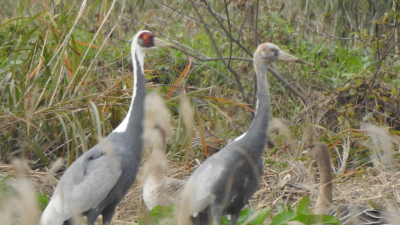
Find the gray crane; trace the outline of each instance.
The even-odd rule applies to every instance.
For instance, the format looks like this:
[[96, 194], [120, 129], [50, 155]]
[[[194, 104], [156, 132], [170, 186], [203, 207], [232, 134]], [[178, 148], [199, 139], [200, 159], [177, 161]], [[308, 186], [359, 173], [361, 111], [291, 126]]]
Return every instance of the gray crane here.
[[264, 43], [259, 45], [254, 54], [254, 66], [256, 74], [257, 84], [257, 102], [255, 115], [247, 131], [228, 144], [221, 150], [210, 157], [199, 166], [190, 177], [183, 193], [183, 201], [179, 218], [179, 224], [187, 224], [191, 216], [197, 218], [203, 224], [209, 221], [203, 217], [208, 217], [210, 211], [214, 225], [219, 225], [222, 216], [227, 214], [231, 221], [230, 225], [235, 225], [239, 217], [241, 211], [258, 188], [260, 178], [263, 172], [263, 161], [262, 154], [265, 148], [267, 139], [268, 127], [270, 116], [270, 97], [269, 88], [266, 76], [268, 65], [276, 61], [281, 61], [304, 62], [299, 59], [291, 55], [280, 50], [279, 47], [271, 43]]
[[162, 47], [170, 46], [171, 44], [156, 38], [154, 34], [145, 30], [137, 33], [132, 40], [131, 53], [133, 64], [133, 78], [134, 82], [132, 100], [127, 114], [119, 126], [111, 132], [108, 136], [78, 158], [66, 171], [61, 178], [48, 205], [42, 215], [40, 222], [41, 225], [53, 225], [72, 224], [74, 217], [81, 214], [87, 216], [87, 224], [94, 224], [100, 214], [102, 214], [104, 225], [110, 224], [117, 205], [125, 195], [136, 178], [141, 158], [143, 143], [142, 133], [143, 135], [144, 104], [146, 92], [143, 63], [147, 50]]
[[319, 214], [323, 214], [335, 216], [340, 220], [340, 224], [351, 225], [369, 225], [398, 224], [400, 220], [400, 217], [392, 213], [377, 209], [373, 209], [365, 206], [350, 204], [333, 205], [332, 196], [333, 183], [332, 183], [331, 160], [328, 148], [325, 143], [317, 142], [306, 148], [310, 155], [317, 163], [319, 168], [321, 184], [320, 185], [320, 190], [315, 207], [314, 213]]

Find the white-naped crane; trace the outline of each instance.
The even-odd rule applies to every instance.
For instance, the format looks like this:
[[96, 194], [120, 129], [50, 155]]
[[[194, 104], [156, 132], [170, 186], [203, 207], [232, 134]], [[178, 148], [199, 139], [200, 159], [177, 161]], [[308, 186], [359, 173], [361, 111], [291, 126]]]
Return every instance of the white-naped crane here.
[[137, 33], [134, 37], [131, 44], [131, 54], [133, 65], [133, 78], [134, 82], [132, 98], [128, 112], [126, 116], [118, 127], [96, 145], [82, 155], [74, 162], [70, 166], [65, 172], [59, 181], [51, 200], [44, 211], [40, 220], [40, 225], [52, 225], [73, 224], [73, 219], [78, 215], [83, 215], [87, 216], [87, 224], [93, 225], [101, 213], [104, 225], [110, 224], [116, 207], [125, 195], [135, 180], [136, 178], [143, 148], [143, 138], [144, 104], [146, 93], [144, 70], [144, 62], [145, 54], [148, 50], [172, 45], [155, 37], [155, 35], [149, 31], [144, 30]]
[[258, 188], [260, 179], [263, 172], [263, 162], [262, 153], [264, 152], [267, 140], [268, 128], [270, 117], [270, 97], [269, 86], [266, 77], [267, 68], [272, 63], [276, 61], [281, 61], [304, 62], [299, 59], [279, 49], [279, 47], [271, 43], [263, 43], [258, 46], [254, 54], [254, 66], [256, 74], [257, 89], [256, 98], [257, 98], [255, 115], [247, 131], [233, 141], [227, 144], [224, 148], [207, 159], [196, 169], [190, 177], [183, 193], [183, 201], [179, 218], [179, 224], [188, 224], [192, 215], [195, 221], [198, 220], [203, 224], [208, 224], [207, 219], [201, 217], [208, 217], [208, 212], [210, 212], [214, 225], [219, 225], [222, 215], [229, 215], [231, 220], [230, 224], [235, 225], [242, 209], [248, 202]]
[[400, 216], [394, 214], [384, 210], [374, 209], [364, 206], [353, 204], [347, 204], [335, 205], [333, 204], [332, 195], [333, 184], [332, 182], [331, 161], [328, 148], [326, 144], [322, 142], [316, 142], [306, 148], [313, 159], [317, 162], [320, 174], [320, 189], [316, 204], [313, 213], [331, 215], [337, 217], [342, 225], [374, 225], [393, 224], [391, 225], [399, 224]]

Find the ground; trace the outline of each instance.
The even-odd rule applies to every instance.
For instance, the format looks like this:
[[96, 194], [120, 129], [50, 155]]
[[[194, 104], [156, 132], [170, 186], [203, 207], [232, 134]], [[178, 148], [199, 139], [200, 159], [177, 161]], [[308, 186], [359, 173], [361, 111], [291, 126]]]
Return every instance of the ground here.
[[[317, 173], [317, 168], [313, 162], [309, 159], [303, 161], [282, 159], [283, 157], [274, 157], [267, 160], [274, 160], [276, 166], [268, 164], [265, 166], [263, 178], [258, 191], [253, 197], [249, 206], [258, 209], [268, 206], [272, 206], [274, 213], [280, 204], [292, 204], [293, 208], [296, 208], [298, 201], [304, 196], [310, 196], [312, 205], [315, 203], [318, 190], [319, 179]], [[373, 204], [373, 205], [393, 211], [397, 211], [400, 198], [398, 191], [399, 189], [400, 172], [384, 171], [378, 171], [373, 168], [368, 168], [355, 171], [346, 171], [343, 175], [335, 174], [334, 187], [334, 200], [335, 204], [348, 203], [353, 203], [365, 205]], [[113, 224], [136, 224], [136, 218], [146, 215], [147, 211], [143, 202], [139, 178], [119, 205], [114, 216]], [[57, 183], [58, 174], [51, 179], [47, 172], [39, 169], [33, 171], [27, 167], [19, 169], [12, 165], [6, 165], [2, 164], [0, 167], [0, 180], [9, 175], [14, 176], [7, 181], [13, 186], [16, 177], [20, 174], [25, 174], [32, 183], [36, 191], [42, 193], [48, 193], [49, 197]], [[178, 162], [170, 162], [168, 174], [173, 177], [185, 179], [188, 177], [189, 173], [185, 167], [180, 166]], [[282, 166], [279, 170], [278, 164]], [[194, 161], [192, 165], [197, 165]], [[101, 224], [100, 219], [97, 224]]]

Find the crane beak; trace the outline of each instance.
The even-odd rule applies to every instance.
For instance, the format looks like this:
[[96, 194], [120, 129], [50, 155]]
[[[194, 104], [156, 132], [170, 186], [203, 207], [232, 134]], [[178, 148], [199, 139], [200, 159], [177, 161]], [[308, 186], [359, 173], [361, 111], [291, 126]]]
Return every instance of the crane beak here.
[[173, 45], [167, 42], [157, 38], [155, 38], [153, 39], [154, 43], [154, 47], [156, 48], [161, 47], [168, 47], [173, 46]]
[[303, 152], [302, 150], [302, 154], [309, 154], [312, 147], [312, 145], [305, 147]]
[[279, 52], [279, 56], [278, 60], [283, 61], [295, 62], [297, 63], [308, 64], [305, 61], [301, 60], [298, 58], [290, 54], [280, 50]]

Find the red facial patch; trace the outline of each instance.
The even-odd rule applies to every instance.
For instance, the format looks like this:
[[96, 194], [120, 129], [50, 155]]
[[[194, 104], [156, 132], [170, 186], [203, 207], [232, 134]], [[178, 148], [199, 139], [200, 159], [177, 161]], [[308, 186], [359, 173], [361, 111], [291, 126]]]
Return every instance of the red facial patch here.
[[143, 40], [143, 44], [147, 46], [151, 46], [152, 45], [151, 40], [151, 38], [153, 35], [154, 34], [147, 32], [140, 34], [139, 38]]

